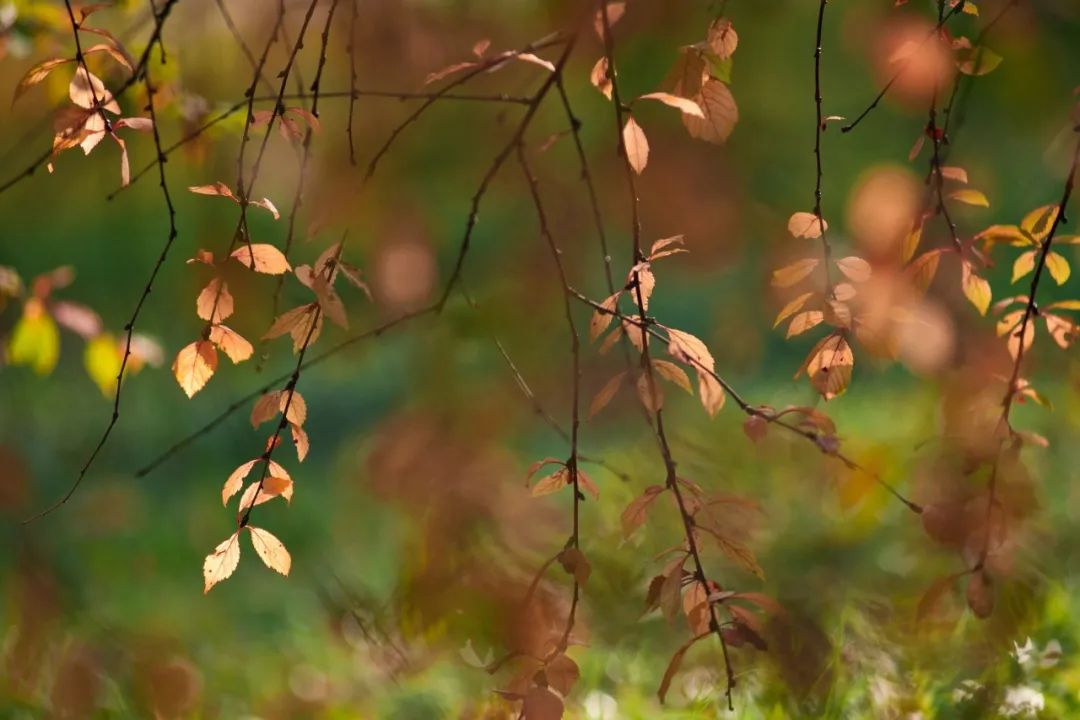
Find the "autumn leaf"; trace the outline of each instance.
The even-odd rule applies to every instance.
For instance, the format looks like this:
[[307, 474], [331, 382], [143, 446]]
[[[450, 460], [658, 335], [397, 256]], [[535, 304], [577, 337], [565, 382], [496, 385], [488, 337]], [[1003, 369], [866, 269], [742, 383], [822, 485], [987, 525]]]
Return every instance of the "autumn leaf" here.
[[42, 62], [30, 68], [17, 84], [14, 94], [12, 105], [16, 101], [29, 89], [45, 80], [54, 69], [63, 65], [74, 61], [68, 58], [53, 58]]
[[568, 469], [564, 467], [554, 473], [538, 480], [532, 487], [531, 494], [534, 497], [539, 497], [557, 492], [568, 485], [571, 481]]
[[1064, 257], [1057, 253], [1051, 251], [1046, 253], [1045, 262], [1046, 268], [1054, 280], [1059, 286], [1064, 284], [1068, 279], [1070, 275], [1070, 267], [1068, 262]]
[[952, 192], [948, 197], [966, 204], [982, 207], [989, 207], [989, 201], [983, 193], [977, 190], [971, 189], [963, 189]]
[[297, 453], [298, 461], [303, 462], [309, 452], [310, 446], [310, 441], [307, 433], [303, 428], [295, 425], [290, 425], [290, 431], [295, 447]]
[[813, 272], [820, 262], [820, 258], [805, 258], [793, 262], [783, 267], [773, 271], [771, 283], [773, 287], [783, 288], [790, 287], [798, 283]]
[[539, 686], [534, 686], [525, 694], [521, 715], [523, 720], [559, 720], [563, 717], [564, 705], [562, 699], [550, 690]]
[[222, 501], [223, 505], [227, 505], [229, 499], [241, 489], [244, 480], [250, 472], [258, 459], [253, 459], [242, 464], [235, 469], [227, 479], [222, 488]]
[[678, 366], [671, 362], [657, 359], [651, 361], [654, 369], [661, 377], [677, 385], [692, 395], [693, 391], [690, 381], [685, 372]]
[[590, 420], [594, 416], [601, 410], [608, 405], [619, 389], [626, 375], [625, 371], [619, 373], [610, 379], [593, 398], [590, 404], [589, 411], [589, 416]]
[[853, 282], [861, 283], [869, 280], [872, 273], [872, 269], [869, 263], [865, 260], [856, 256], [849, 256], [836, 261], [837, 268], [849, 279]]
[[731, 21], [721, 17], [711, 22], [707, 35], [706, 42], [711, 52], [720, 59], [726, 59], [732, 56], [738, 45], [738, 36], [732, 25]]
[[739, 118], [736, 102], [726, 84], [719, 80], [709, 78], [702, 86], [700, 93], [691, 98], [702, 108], [704, 119], [688, 114], [682, 114], [682, 121], [691, 137], [718, 144], [724, 143], [732, 132]]
[[607, 329], [614, 318], [613, 314], [617, 307], [617, 303], [622, 291], [619, 291], [608, 297], [600, 303], [603, 310], [598, 309], [594, 311], [590, 321], [590, 338], [593, 342]]
[[781, 309], [773, 323], [774, 328], [790, 316], [799, 311], [814, 294], [813, 292], [806, 292], [796, 297], [790, 301]]
[[121, 111], [120, 107], [113, 98], [112, 94], [107, 90], [101, 80], [80, 65], [76, 71], [69, 85], [69, 97], [74, 104], [82, 108], [89, 109], [103, 108], [114, 114], [119, 115]]
[[226, 326], [217, 323], [210, 328], [209, 337], [210, 341], [229, 357], [233, 363], [239, 363], [251, 357], [255, 348], [242, 336]]
[[905, 272], [913, 286], [923, 292], [927, 291], [936, 274], [940, 261], [942, 250], [936, 249], [927, 252], [917, 258], [906, 268]]
[[631, 166], [637, 174], [641, 174], [647, 165], [649, 152], [649, 145], [644, 132], [633, 118], [629, 116], [623, 130], [623, 141], [627, 159]]
[[637, 99], [642, 100], [649, 99], [656, 100], [671, 107], [678, 109], [686, 114], [704, 119], [705, 115], [700, 106], [692, 100], [665, 92], [653, 92], [641, 96]]
[[238, 513], [242, 514], [252, 507], [262, 504], [280, 496], [290, 503], [293, 495], [293, 481], [289, 478], [271, 474], [264, 478], [261, 483], [257, 482], [251, 483], [242, 496], [239, 505]]
[[805, 332], [820, 324], [824, 319], [824, 312], [813, 310], [799, 313], [793, 317], [786, 333], [786, 338], [789, 339]]
[[976, 274], [972, 265], [964, 259], [962, 266], [961, 286], [964, 294], [981, 315], [985, 315], [992, 299], [990, 284], [983, 278]]
[[250, 419], [252, 426], [256, 428], [263, 423], [273, 418], [279, 412], [281, 391], [274, 391], [260, 396], [253, 407]]
[[191, 186], [187, 187], [189, 191], [196, 194], [227, 197], [235, 202], [239, 202], [237, 197], [233, 193], [229, 187], [219, 181], [209, 185]]
[[196, 313], [201, 319], [216, 323], [223, 321], [234, 313], [234, 300], [226, 284], [221, 278], [215, 277], [201, 290], [196, 299]]
[[307, 416], [307, 408], [305, 400], [297, 390], [290, 391], [283, 391], [280, 395], [279, 403], [281, 412], [286, 413], [286, 419], [295, 426], [302, 426], [306, 420]]
[[231, 256], [245, 266], [257, 272], [266, 274], [279, 275], [292, 269], [283, 253], [272, 245], [255, 243], [246, 245], [233, 251]]
[[676, 650], [670, 660], [662, 678], [660, 686], [657, 693], [660, 703], [664, 702], [672, 681], [680, 666], [686, 653], [694, 643], [706, 635], [698, 635], [693, 638]]
[[46, 311], [43, 303], [36, 298], [30, 298], [24, 305], [22, 314], [12, 331], [7, 345], [7, 359], [13, 365], [29, 365], [38, 375], [46, 375], [52, 372], [58, 360], [60, 347], [59, 332], [55, 321]]
[[88, 374], [106, 397], [112, 397], [117, 387], [117, 378], [120, 372], [122, 360], [122, 352], [115, 338], [110, 334], [105, 333], [89, 340], [84, 351], [84, 363]]
[[591, 573], [591, 567], [585, 555], [577, 547], [570, 547], [559, 553], [558, 560], [563, 569], [569, 574], [574, 577], [575, 581], [578, 585], [585, 585]]
[[613, 86], [611, 79], [608, 76], [608, 63], [606, 55], [597, 60], [590, 72], [590, 83], [609, 100], [612, 98]]
[[173, 373], [184, 392], [190, 398], [205, 386], [216, 370], [218, 361], [217, 354], [213, 344], [206, 340], [200, 340], [189, 344], [179, 351], [174, 361], [172, 368]]
[[621, 523], [624, 536], [628, 537], [639, 527], [643, 525], [647, 517], [648, 509], [660, 494], [664, 491], [664, 487], [656, 484], [647, 488], [644, 493], [636, 498], [626, 507], [621, 515]]
[[822, 218], [820, 219], [813, 213], [799, 211], [792, 214], [788, 221], [787, 227], [789, 232], [793, 237], [798, 238], [815, 239], [821, 237], [823, 229], [828, 230], [828, 223]]
[[850, 382], [854, 363], [854, 355], [847, 341], [842, 334], [837, 333], [828, 336], [819, 342], [810, 352], [804, 365], [796, 375], [796, 379], [805, 370], [811, 382], [825, 400], [829, 400], [843, 393]]
[[280, 540], [267, 531], [250, 525], [246, 528], [250, 531], [252, 544], [257, 553], [267, 567], [283, 575], [288, 576], [291, 566], [291, 557], [284, 545]]
[[205, 558], [203, 567], [204, 581], [204, 594], [208, 593], [213, 586], [231, 576], [238, 565], [240, 553], [239, 540], [239, 529], [227, 539], [218, 545], [213, 552]]

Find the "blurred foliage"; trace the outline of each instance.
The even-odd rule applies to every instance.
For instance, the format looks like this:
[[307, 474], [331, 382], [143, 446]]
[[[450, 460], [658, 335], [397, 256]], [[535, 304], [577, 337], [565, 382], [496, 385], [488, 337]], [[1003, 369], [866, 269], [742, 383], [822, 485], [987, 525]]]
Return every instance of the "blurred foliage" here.
[[[217, 502], [225, 477], [264, 446], [243, 408], [144, 478], [134, 472], [252, 388], [293, 367], [287, 340], [256, 344], [256, 358], [238, 367], [223, 362], [208, 390], [188, 401], [162, 361], [126, 378], [119, 424], [82, 486], [67, 505], [27, 525], [21, 522], [66, 493], [111, 416], [116, 345], [169, 229], [155, 173], [106, 201], [119, 182], [117, 148], [105, 145], [87, 157], [75, 149], [1, 195], [0, 265], [16, 269], [23, 282], [66, 265], [76, 274], [57, 294], [95, 310], [104, 325], [89, 343], [11, 301], [0, 308], [7, 355], [0, 376], [0, 713], [3, 717], [386, 718], [501, 717], [504, 676], [479, 669], [533, 627], [514, 617], [534, 573], [566, 538], [569, 494], [533, 500], [523, 482], [535, 458], [566, 456], [566, 444], [536, 417], [490, 338], [498, 337], [549, 413], [566, 424], [569, 364], [559, 289], [518, 172], [508, 163], [484, 199], [464, 276], [477, 310], [456, 293], [443, 313], [360, 343], [301, 376], [312, 453], [293, 469], [296, 499], [258, 509], [293, 554], [293, 573], [285, 579], [247, 558], [231, 580], [204, 597], [198, 572], [202, 559], [234, 526]], [[1054, 409], [1018, 405], [1015, 424], [1046, 436], [1051, 447], [1023, 450], [1036, 478], [1037, 511], [988, 621], [967, 612], [959, 584], [933, 618], [916, 623], [918, 599], [936, 579], [957, 571], [956, 556], [931, 541], [915, 517], [864, 474], [848, 470], [799, 438], [772, 433], [752, 444], [732, 403], [711, 421], [693, 398], [669, 390], [666, 410], [680, 473], [711, 490], [752, 499], [761, 507], [751, 535], [764, 580], [712, 552], [706, 558], [711, 578], [778, 598], [790, 621], [768, 629], [769, 652], [734, 649], [736, 712], [725, 711], [720, 646], [703, 642], [692, 648], [662, 707], [655, 688], [687, 628], [641, 609], [661, 551], [682, 540], [678, 514], [665, 502], [656, 504], [645, 528], [624, 539], [619, 514], [647, 485], [662, 483], [664, 467], [627, 394], [582, 427], [582, 450], [627, 476], [585, 463], [601, 494], [581, 504], [582, 548], [593, 568], [579, 610], [581, 679], [566, 702], [574, 718], [980, 718], [1000, 715], [1066, 717], [1080, 713], [1079, 526], [1080, 372], [1074, 354], [1043, 346], [1035, 353], [1033, 378]], [[923, 374], [886, 361], [860, 360], [850, 391], [825, 405], [806, 382], [790, 379], [814, 339], [786, 340], [769, 326], [782, 302], [768, 284], [787, 247], [786, 217], [813, 204], [813, 51], [817, 2], [654, 2], [635, 0], [617, 27], [619, 78], [627, 98], [657, 89], [681, 45], [695, 42], [722, 11], [741, 38], [728, 72], [741, 117], [727, 145], [709, 145], [690, 139], [669, 107], [635, 107], [652, 145], [648, 169], [637, 180], [646, 239], [685, 233], [689, 251], [658, 266], [652, 313], [706, 340], [722, 373], [754, 403], [817, 405], [835, 420], [846, 453], [916, 500], [934, 481], [931, 456], [956, 373], [993, 342], [993, 321], [977, 315], [954, 287], [935, 290], [958, 339], [948, 366]], [[443, 101], [406, 132], [362, 197], [345, 142], [346, 99], [327, 99], [314, 142], [309, 192], [293, 263], [312, 262], [337, 237], [322, 225], [348, 228], [347, 258], [370, 278], [375, 302], [343, 292], [354, 331], [436, 298], [455, 258], [474, 189], [521, 111], [517, 107]], [[991, 208], [955, 211], [968, 236], [991, 222], [1007, 224], [1059, 197], [1080, 48], [1073, 2], [1021, 2], [998, 26], [988, 44], [1005, 59], [993, 73], [965, 85], [951, 156], [991, 199]], [[427, 73], [463, 58], [481, 37], [501, 48], [519, 47], [565, 24], [576, 2], [360, 2], [356, 42], [361, 88], [398, 91], [420, 88]], [[136, 328], [171, 357], [201, 331], [193, 300], [207, 276], [184, 259], [228, 244], [236, 207], [182, 190], [233, 177], [243, 114], [238, 112], [172, 156], [166, 166], [178, 211], [179, 235]], [[160, 124], [166, 145], [242, 98], [251, 71], [213, 3], [182, 0], [166, 30], [167, 63], [153, 65], [166, 102]], [[842, 247], [855, 189], [876, 169], [923, 173], [906, 155], [925, 124], [925, 106], [889, 97], [855, 132], [824, 132], [824, 210]], [[836, 1], [828, 7], [822, 70], [826, 113], [855, 116], [886, 78], [874, 60], [896, 17], [932, 17], [933, 2]], [[589, 33], [566, 70], [601, 199], [616, 275], [629, 266], [629, 223], [609, 104], [587, 81], [602, 44]], [[580, 289], [596, 299], [606, 294], [572, 141], [563, 135], [536, 162], [554, 226]], [[62, 3], [10, 0], [0, 5], [0, 97], [10, 97], [23, 72], [41, 59], [73, 52]], [[13, 176], [50, 145], [49, 111], [68, 96], [59, 73], [5, 112], [3, 179]], [[356, 106], [357, 152], [362, 163], [415, 105], [366, 96]], [[235, 272], [237, 330], [256, 339], [270, 323], [275, 279]], [[259, 187], [284, 213], [296, 181], [296, 153], [275, 133]], [[132, 0], [94, 15], [131, 49], [142, 50], [149, 26], [146, 6]], [[529, 95], [538, 85], [538, 69], [523, 63], [477, 79], [469, 91]], [[225, 2], [251, 48], [260, 47], [272, 19], [263, 2]], [[348, 90], [345, 1], [323, 89]], [[540, 585], [539, 613], [564, 614], [570, 579], [556, 566]], [[617, 366], [591, 347], [584, 352], [586, 402]], [[566, 122], [550, 102], [527, 139], [534, 149]], [[287, 221], [252, 213], [252, 236], [280, 245]], [[986, 1], [954, 22], [969, 36], [1004, 3]], [[153, 142], [142, 135], [129, 141], [133, 172], [153, 160]], [[1009, 292], [1010, 256], [988, 272], [997, 297]], [[146, 95], [136, 87], [120, 100], [126, 114], [141, 115]], [[299, 71], [311, 82], [318, 44], [308, 40]], [[286, 283], [282, 308], [304, 300], [303, 288]], [[286, 57], [279, 45], [266, 66], [271, 83]], [[329, 325], [321, 342], [328, 346], [349, 334]], [[306, 5], [289, 4], [292, 32]]]

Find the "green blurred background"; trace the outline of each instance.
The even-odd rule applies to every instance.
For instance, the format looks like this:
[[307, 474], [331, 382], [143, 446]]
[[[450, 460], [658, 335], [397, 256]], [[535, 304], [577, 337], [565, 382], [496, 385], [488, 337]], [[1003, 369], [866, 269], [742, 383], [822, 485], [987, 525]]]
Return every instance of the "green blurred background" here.
[[[251, 430], [246, 406], [145, 478], [136, 469], [294, 362], [286, 340], [256, 345], [266, 362], [222, 363], [208, 388], [189, 402], [167, 369], [172, 356], [201, 332], [193, 298], [208, 276], [183, 261], [200, 248], [222, 250], [235, 221], [235, 206], [183, 188], [233, 178], [242, 113], [166, 164], [180, 232], [137, 327], [164, 348], [165, 363], [129, 377], [116, 429], [79, 490], [63, 508], [27, 525], [20, 522], [64, 494], [107, 423], [112, 406], [83, 369], [83, 341], [64, 332], [59, 363], [46, 377], [20, 366], [0, 366], [0, 652], [2, 717], [439, 718], [494, 714], [499, 681], [469, 661], [505, 653], [509, 607], [568, 532], [569, 496], [529, 499], [524, 470], [535, 458], [566, 455], [565, 443], [533, 415], [491, 339], [498, 336], [548, 411], [567, 423], [569, 358], [556, 282], [518, 169], [508, 162], [484, 200], [464, 276], [478, 311], [456, 294], [443, 313], [357, 345], [301, 377], [313, 450], [301, 465], [286, 445], [279, 453], [298, 485], [294, 501], [260, 506], [257, 519], [290, 547], [294, 570], [287, 580], [259, 566], [246, 543], [237, 575], [203, 596], [199, 563], [235, 526], [218, 501], [220, 485], [236, 465], [260, 454], [267, 433]], [[1078, 367], [1073, 353], [1037, 344], [1032, 377], [1055, 408], [1017, 407], [1016, 425], [1046, 435], [1050, 449], [1025, 452], [1039, 482], [1040, 514], [992, 619], [979, 622], [956, 606], [941, 622], [916, 624], [914, 606], [932, 580], [959, 569], [956, 556], [933, 544], [902, 505], [804, 443], [775, 434], [751, 444], [731, 403], [711, 421], [693, 398], [668, 391], [668, 416], [680, 472], [711, 490], [751, 497], [763, 510], [751, 545], [767, 575], [761, 581], [713, 552], [707, 556], [710, 574], [733, 587], [768, 592], [797, 619], [789, 644], [769, 652], [735, 651], [737, 717], [993, 717], [1023, 688], [1042, 695], [1045, 718], [1080, 714], [1077, 609]], [[787, 249], [786, 217], [812, 206], [814, 2], [730, 0], [722, 10], [740, 33], [730, 81], [741, 119], [725, 147], [692, 141], [668, 107], [635, 107], [653, 151], [639, 185], [645, 238], [685, 233], [689, 252], [658, 264], [654, 316], [706, 340], [722, 373], [753, 403], [816, 405], [816, 392], [793, 375], [816, 335], [787, 341], [769, 326], [782, 301], [768, 286], [769, 273]], [[474, 188], [520, 117], [518, 106], [443, 102], [410, 127], [362, 196], [345, 145], [346, 100], [325, 100], [293, 263], [310, 262], [347, 228], [346, 259], [364, 270], [376, 299], [343, 291], [353, 332], [437, 296], [453, 262]], [[587, 645], [570, 649], [583, 674], [566, 706], [570, 718], [725, 717], [718, 647], [696, 647], [663, 708], [654, 696], [663, 668], [688, 631], [640, 608], [659, 552], [682, 537], [675, 510], [658, 504], [646, 528], [624, 541], [618, 519], [627, 502], [664, 476], [660, 460], [627, 395], [582, 427], [582, 448], [628, 475], [590, 467], [602, 496], [582, 506], [582, 548], [594, 566], [580, 614]], [[988, 76], [965, 80], [963, 115], [949, 155], [990, 198], [991, 209], [957, 209], [962, 234], [1007, 222], [1059, 197], [1080, 60], [1077, 7], [1062, 0], [1019, 3], [987, 40], [1005, 62]], [[106, 142], [87, 158], [75, 150], [0, 195], [0, 261], [26, 280], [64, 264], [76, 269], [76, 281], [57, 296], [89, 305], [118, 336], [164, 243], [168, 225], [154, 174], [106, 202], [119, 179], [116, 147]], [[517, 47], [557, 29], [575, 12], [573, 3], [489, 2], [360, 2], [356, 41], [361, 88], [411, 90], [487, 36], [496, 49]], [[927, 374], [859, 357], [851, 390], [826, 406], [850, 455], [905, 492], [914, 491], [955, 365]], [[182, 136], [202, 102], [213, 111], [239, 101], [251, 74], [212, 1], [180, 0], [167, 29], [168, 63], [154, 68], [164, 91], [161, 127], [166, 143]], [[835, 0], [827, 9], [822, 70], [825, 114], [855, 116], [880, 87], [873, 59], [897, 18], [933, 17], [932, 2]], [[925, 121], [925, 105], [888, 99], [852, 134], [824, 133], [824, 211], [842, 248], [851, 192], [874, 167], [905, 166], [921, 180], [927, 160], [906, 158]], [[620, 85], [627, 98], [657, 89], [680, 46], [701, 40], [718, 3], [637, 1], [616, 27]], [[587, 81], [601, 44], [589, 32], [567, 68], [568, 86], [600, 193], [617, 275], [629, 265], [629, 227], [610, 106]], [[598, 299], [607, 294], [573, 146], [564, 136], [536, 160], [541, 187], [576, 286]], [[72, 53], [60, 3], [6, 3], [0, 98], [37, 60]], [[49, 109], [65, 98], [67, 74], [60, 73], [4, 112], [3, 179], [13, 176], [49, 145]], [[237, 271], [230, 281], [238, 306], [235, 328], [254, 340], [270, 324], [274, 280]], [[414, 104], [364, 97], [357, 104], [357, 152], [362, 164]], [[258, 189], [286, 213], [296, 180], [296, 154], [275, 133]], [[982, 347], [994, 330], [951, 286], [937, 289], [961, 346]], [[147, 31], [141, 4], [125, 3], [94, 16], [141, 52]], [[475, 91], [531, 94], [542, 71], [523, 63], [477, 79]], [[346, 2], [332, 35], [325, 90], [348, 89]], [[252, 48], [264, 43], [272, 13], [260, 2], [227, 3]], [[619, 367], [592, 347], [584, 354], [586, 399]], [[566, 127], [562, 111], [549, 99], [527, 139], [534, 145]], [[986, 2], [949, 25], [970, 38], [1004, 4]], [[253, 238], [281, 246], [287, 222], [253, 217]], [[990, 275], [996, 298], [1009, 294], [1010, 248]], [[134, 170], [153, 159], [153, 143], [141, 135], [129, 142]], [[312, 30], [299, 67], [310, 82], [319, 45]], [[292, 277], [284, 286], [283, 308], [307, 299]], [[19, 319], [15, 300], [0, 314], [0, 336]], [[1019, 662], [1013, 647], [1031, 637], [1036, 659]], [[562, 573], [551, 572], [552, 598], [570, 593]], [[127, 114], [142, 114], [134, 89], [121, 100]], [[328, 326], [316, 351], [348, 336]], [[267, 66], [271, 81], [285, 60], [279, 46]], [[1067, 298], [1076, 281], [1046, 293]], [[293, 33], [305, 5], [289, 11]]]

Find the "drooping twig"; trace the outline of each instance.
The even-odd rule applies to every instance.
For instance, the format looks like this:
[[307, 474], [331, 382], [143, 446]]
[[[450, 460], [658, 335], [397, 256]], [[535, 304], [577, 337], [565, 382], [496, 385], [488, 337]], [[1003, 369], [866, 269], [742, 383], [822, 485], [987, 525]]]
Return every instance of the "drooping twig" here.
[[875, 109], [891, 88], [904, 74], [912, 62], [915, 55], [942, 29], [949, 19], [963, 10], [966, 0], [960, 0], [948, 12], [939, 14], [939, 20], [922, 41], [912, 51], [911, 55], [886, 83], [866, 108], [850, 123], [840, 128], [843, 133], [849, 132], [859, 125], [870, 112]]
[[[116, 378], [116, 386], [110, 418], [97, 443], [64, 495], [51, 505], [25, 521], [30, 522], [51, 513], [68, 502], [81, 484], [92, 465], [110, 437], [120, 417], [123, 382], [132, 352], [132, 344], [135, 327], [157, 277], [178, 234], [175, 209], [169, 189], [165, 171], [166, 157], [162, 150], [161, 137], [155, 105], [156, 86], [153, 84], [148, 66], [144, 66], [142, 76], [147, 95], [147, 109], [150, 114], [152, 133], [156, 154], [156, 162], [159, 172], [159, 183], [166, 207], [169, 228], [166, 240], [129, 319], [123, 328], [126, 334], [123, 353]], [[152, 43], [161, 44], [160, 24], [165, 18], [154, 13], [158, 30], [152, 36]], [[75, 30], [76, 42], [79, 33]], [[71, 15], [72, 23], [75, 16]]]
[[826, 295], [832, 295], [831, 247], [827, 237], [826, 227], [822, 212], [822, 192], [823, 174], [821, 144], [823, 132], [825, 128], [822, 106], [821, 73], [822, 40], [825, 11], [829, 0], [820, 0], [817, 20], [814, 56], [814, 94], [816, 114], [814, 151], [816, 167], [816, 177], [814, 197], [814, 213], [818, 223], [823, 252], [823, 264], [825, 269]]

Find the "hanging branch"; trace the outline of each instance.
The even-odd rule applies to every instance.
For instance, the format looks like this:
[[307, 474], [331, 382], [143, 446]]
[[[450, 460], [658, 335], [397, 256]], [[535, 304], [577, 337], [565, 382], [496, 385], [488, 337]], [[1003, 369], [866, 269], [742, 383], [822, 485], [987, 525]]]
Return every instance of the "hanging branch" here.
[[[616, 134], [630, 201], [632, 229], [632, 266], [636, 268], [645, 258], [641, 248], [641, 233], [635, 173], [626, 150], [623, 130], [622, 107], [615, 70], [613, 39], [606, 0], [599, 0], [599, 8], [607, 66], [608, 79], [611, 84]], [[694, 565], [694, 577], [708, 593], [712, 587], [705, 571], [694, 530], [696, 521], [688, 511], [676, 471], [676, 466], [667, 437], [664, 424], [663, 408], [654, 407], [651, 414], [655, 419], [654, 431], [665, 468], [665, 487], [672, 492], [682, 521], [686, 546]], [[634, 269], [631, 284], [641, 323], [640, 366], [648, 387], [649, 397], [656, 398], [657, 389], [649, 349], [648, 320], [638, 271]], [[706, 601], [709, 617], [709, 632], [714, 633], [719, 640], [724, 661], [726, 680], [726, 696], [729, 710], [734, 710], [733, 695], [736, 681], [726, 640], [723, 634], [714, 603]]]
[[920, 50], [942, 29], [949, 19], [963, 10], [966, 0], [960, 0], [946, 13], [939, 13], [939, 19], [935, 26], [930, 30], [922, 41], [913, 51], [911, 55], [887, 82], [867, 107], [857, 116], [855, 120], [841, 128], [842, 133], [847, 133], [857, 127], [870, 112], [875, 109], [891, 88], [907, 70]]
[[346, 123], [346, 133], [349, 151], [350, 163], [354, 168], [357, 164], [355, 151], [354, 132], [354, 118], [355, 102], [357, 98], [357, 71], [355, 42], [359, 0], [352, 0], [350, 4], [351, 10], [346, 52], [349, 58], [350, 90], [348, 112]]
[[[148, 66], [144, 65], [142, 75], [147, 97], [147, 109], [150, 114], [152, 133], [156, 154], [156, 163], [159, 173], [159, 183], [167, 212], [169, 228], [166, 240], [128, 321], [124, 326], [125, 336], [124, 350], [116, 378], [116, 386], [110, 418], [100, 438], [67, 491], [54, 503], [24, 521], [24, 525], [51, 513], [67, 503], [81, 484], [86, 475], [110, 437], [120, 417], [123, 382], [132, 352], [132, 341], [137, 321], [150, 294], [154, 283], [178, 234], [175, 209], [169, 189], [165, 171], [166, 157], [162, 150], [160, 131], [154, 101], [157, 87], [152, 82]], [[161, 14], [154, 13], [156, 30], [151, 37], [151, 44], [144, 55], [148, 56], [150, 47], [155, 43], [161, 46], [162, 59], [164, 63], [164, 49], [161, 43], [160, 27], [164, 21], [171, 3], [167, 3]], [[70, 20], [74, 23], [70, 2], [66, 0]], [[78, 30], [73, 24], [73, 31], [78, 48]], [[76, 56], [81, 58], [83, 53], [79, 49]], [[87, 72], [84, 58], [81, 66]], [[88, 83], [93, 91], [88, 75]], [[95, 107], [99, 103], [95, 98]]]
[[817, 219], [823, 251], [823, 264], [825, 269], [826, 295], [833, 295], [833, 289], [831, 265], [831, 247], [827, 237], [826, 225], [822, 213], [822, 189], [823, 175], [821, 145], [822, 135], [826, 127], [822, 109], [821, 74], [822, 38], [825, 12], [828, 0], [820, 0], [817, 20], [814, 59], [814, 92], [816, 116], [814, 153], [816, 165], [816, 171], [814, 215]]

